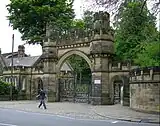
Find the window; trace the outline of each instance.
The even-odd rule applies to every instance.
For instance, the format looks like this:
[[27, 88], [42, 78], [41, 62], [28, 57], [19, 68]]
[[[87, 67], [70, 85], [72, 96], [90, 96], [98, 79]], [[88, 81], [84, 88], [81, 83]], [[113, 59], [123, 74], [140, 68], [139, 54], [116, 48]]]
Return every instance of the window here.
[[25, 77], [23, 80], [22, 86], [22, 90], [25, 90]]
[[7, 78], [9, 79], [8, 82], [11, 83], [11, 77]]
[[5, 81], [6, 82], [8, 82], [8, 78], [6, 76]]
[[16, 78], [15, 76], [13, 81], [16, 88], [17, 88], [17, 76]]

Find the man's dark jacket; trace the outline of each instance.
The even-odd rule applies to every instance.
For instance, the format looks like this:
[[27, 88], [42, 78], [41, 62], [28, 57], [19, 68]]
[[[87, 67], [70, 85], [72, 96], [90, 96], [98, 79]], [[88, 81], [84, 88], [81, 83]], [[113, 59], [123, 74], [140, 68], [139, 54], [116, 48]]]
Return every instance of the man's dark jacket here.
[[47, 97], [46, 96], [44, 91], [40, 91], [40, 97], [38, 97], [42, 100], [43, 100]]

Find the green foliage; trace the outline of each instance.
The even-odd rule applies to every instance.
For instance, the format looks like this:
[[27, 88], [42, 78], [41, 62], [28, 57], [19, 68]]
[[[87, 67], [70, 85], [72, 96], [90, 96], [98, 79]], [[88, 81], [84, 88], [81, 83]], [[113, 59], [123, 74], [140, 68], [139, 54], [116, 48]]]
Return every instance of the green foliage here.
[[83, 20], [79, 19], [75, 19], [74, 21], [73, 19], [72, 26], [73, 28], [77, 28], [84, 29], [85, 28], [85, 24]]
[[74, 12], [72, 8], [73, 0], [10, 0], [10, 4], [7, 5], [7, 9], [9, 13], [8, 19], [13, 29], [18, 29], [22, 35], [22, 40], [26, 40], [29, 43], [35, 44], [40, 42], [42, 44], [43, 39], [46, 33], [46, 27], [47, 23], [52, 22], [53, 25], [54, 23], [54, 27], [57, 27], [63, 29], [63, 28], [67, 28], [71, 23], [74, 16]]
[[115, 37], [116, 41], [116, 51], [117, 59], [122, 60], [126, 60], [131, 59], [129, 60], [134, 60], [136, 59], [138, 54], [142, 51], [144, 47], [141, 45], [145, 45], [142, 43], [145, 43], [151, 40], [156, 36], [157, 32], [155, 25], [155, 19], [149, 12], [147, 8], [147, 6], [146, 5], [141, 13], [141, 9], [142, 3], [140, 2], [132, 2], [127, 5], [127, 6], [123, 11], [121, 17], [121, 19], [117, 28]]
[[93, 25], [93, 16], [94, 12], [90, 11], [85, 11], [83, 16], [83, 20], [85, 24], [85, 29], [86, 27], [88, 31], [89, 30], [92, 29]]
[[75, 72], [79, 73], [80, 72], [84, 71], [88, 69], [90, 69], [88, 63], [81, 57], [77, 55], [72, 55], [72, 56], [68, 58], [68, 60]]
[[80, 84], [82, 85], [78, 84], [76, 86], [76, 92], [86, 92], [87, 93], [89, 89], [89, 85], [87, 84]]
[[135, 63], [140, 65], [141, 66], [145, 67], [152, 66], [159, 66], [160, 64], [160, 39], [158, 36], [155, 41], [151, 42], [147, 42], [142, 45], [144, 48], [138, 55], [136, 59], [135, 58]]
[[10, 85], [7, 83], [0, 80], [0, 95], [4, 95], [4, 94], [8, 95], [9, 93]]
[[82, 75], [82, 81], [88, 81], [91, 77], [91, 72], [90, 68], [88, 64], [86, 61], [84, 61], [86, 60], [81, 57], [77, 55], [73, 55], [67, 59], [71, 65], [74, 70], [74, 71], [77, 75], [78, 80], [79, 80], [81, 75]]
[[[0, 81], [0, 95], [9, 95], [10, 93], [10, 84], [1, 80]], [[13, 86], [12, 89], [12, 93], [14, 94], [18, 94], [18, 90]]]

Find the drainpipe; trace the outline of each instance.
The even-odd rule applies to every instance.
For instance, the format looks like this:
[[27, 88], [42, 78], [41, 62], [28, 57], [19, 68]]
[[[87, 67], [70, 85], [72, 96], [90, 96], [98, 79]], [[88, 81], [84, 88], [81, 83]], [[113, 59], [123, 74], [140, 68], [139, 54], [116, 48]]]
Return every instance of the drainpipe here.
[[30, 85], [30, 101], [32, 98], [31, 91], [32, 79], [32, 73], [33, 69], [31, 65], [31, 72]]

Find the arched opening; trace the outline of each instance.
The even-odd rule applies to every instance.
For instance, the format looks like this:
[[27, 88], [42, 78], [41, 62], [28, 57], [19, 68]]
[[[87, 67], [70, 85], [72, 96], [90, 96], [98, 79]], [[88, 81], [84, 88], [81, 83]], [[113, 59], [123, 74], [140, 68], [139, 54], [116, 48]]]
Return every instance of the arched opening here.
[[114, 104], [120, 104], [126, 106], [130, 105], [129, 104], [129, 82], [128, 77], [119, 75], [117, 75], [113, 77], [111, 81], [112, 81], [113, 87], [113, 100]]
[[116, 80], [113, 82], [114, 88], [114, 104], [123, 104], [123, 87], [124, 89], [123, 84], [122, 80]]
[[[73, 55], [69, 55], [62, 57], [59, 61], [59, 65], [58, 63], [59, 68], [58, 79], [59, 89], [59, 93], [60, 101], [78, 102], [83, 103], [88, 103], [90, 102], [91, 88], [91, 71], [90, 66], [86, 60], [81, 56], [76, 54], [71, 54]], [[63, 59], [63, 62], [62, 60]]]
[[65, 54], [61, 56], [58, 62], [57, 67], [57, 72], [60, 72], [60, 69], [65, 61], [66, 61], [66, 59], [73, 55], [77, 55], [83, 58], [88, 64], [92, 72], [92, 67], [91, 63], [92, 65], [91, 61], [86, 54], [81, 51], [77, 50], [72, 50], [65, 53]]
[[40, 89], [43, 89], [43, 82], [41, 78], [38, 78], [37, 81], [38, 85], [37, 92], [39, 95]]

